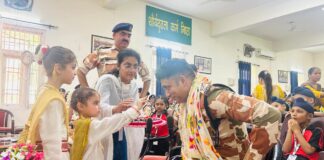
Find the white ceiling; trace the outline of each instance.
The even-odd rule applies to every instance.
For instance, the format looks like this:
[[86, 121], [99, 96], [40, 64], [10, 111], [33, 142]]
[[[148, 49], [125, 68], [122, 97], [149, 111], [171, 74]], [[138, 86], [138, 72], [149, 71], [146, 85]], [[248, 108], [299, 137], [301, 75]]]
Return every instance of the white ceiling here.
[[244, 30], [244, 32], [261, 37], [267, 39], [275, 41], [283, 39], [292, 38], [301, 38], [305, 36], [320, 33], [324, 33], [324, 12], [321, 7], [317, 7], [310, 9], [299, 12], [285, 16], [273, 19], [253, 26], [249, 28]]

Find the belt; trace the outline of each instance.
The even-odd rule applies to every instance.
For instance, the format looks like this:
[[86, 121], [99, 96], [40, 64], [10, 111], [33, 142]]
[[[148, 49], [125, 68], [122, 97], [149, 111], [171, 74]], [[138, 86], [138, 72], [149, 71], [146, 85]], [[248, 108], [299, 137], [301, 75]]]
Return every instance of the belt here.
[[[69, 152], [70, 148], [69, 144], [68, 144], [67, 140], [62, 140], [61, 146], [62, 152]], [[43, 146], [42, 141], [36, 141], [36, 151], [42, 152], [43, 150]]]

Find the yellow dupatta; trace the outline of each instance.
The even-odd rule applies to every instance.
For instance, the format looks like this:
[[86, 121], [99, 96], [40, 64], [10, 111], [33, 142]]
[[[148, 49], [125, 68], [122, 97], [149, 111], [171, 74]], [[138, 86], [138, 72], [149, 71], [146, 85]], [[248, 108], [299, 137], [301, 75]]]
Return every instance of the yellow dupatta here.
[[207, 126], [203, 118], [202, 113], [200, 108], [203, 107], [201, 103], [201, 96], [203, 96], [207, 86], [211, 83], [209, 81], [207, 78], [197, 75], [196, 79], [194, 80], [190, 90], [186, 104], [180, 104], [180, 109], [179, 128], [181, 135], [182, 144], [181, 153], [184, 160], [198, 159], [213, 160], [220, 160], [222, 159], [220, 155], [213, 146], [213, 142], [207, 128]]
[[88, 143], [88, 136], [89, 128], [91, 123], [91, 119], [89, 118], [85, 118], [82, 117], [74, 122], [75, 126], [74, 136], [73, 143], [71, 151], [71, 160], [82, 160], [85, 149]]
[[[69, 121], [68, 116], [68, 108], [66, 107], [66, 103], [63, 97], [60, 93], [58, 89], [51, 85], [47, 84], [45, 84], [41, 89], [37, 97], [37, 99], [34, 105], [30, 114], [27, 122], [25, 125], [25, 127], [21, 133], [18, 142], [19, 144], [23, 143], [27, 143], [36, 144], [37, 139], [39, 136], [39, 122], [40, 118], [50, 102], [54, 100], [59, 100], [63, 105], [64, 109], [65, 125], [68, 131], [68, 125]], [[67, 135], [68, 137], [68, 132]]]

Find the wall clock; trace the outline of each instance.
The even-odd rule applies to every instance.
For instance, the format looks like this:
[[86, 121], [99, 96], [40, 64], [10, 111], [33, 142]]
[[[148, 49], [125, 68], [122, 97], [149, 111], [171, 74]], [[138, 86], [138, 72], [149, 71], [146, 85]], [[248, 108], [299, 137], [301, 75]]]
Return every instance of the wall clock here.
[[3, 0], [5, 1], [5, 5], [7, 6], [18, 10], [31, 11], [33, 3], [33, 0]]

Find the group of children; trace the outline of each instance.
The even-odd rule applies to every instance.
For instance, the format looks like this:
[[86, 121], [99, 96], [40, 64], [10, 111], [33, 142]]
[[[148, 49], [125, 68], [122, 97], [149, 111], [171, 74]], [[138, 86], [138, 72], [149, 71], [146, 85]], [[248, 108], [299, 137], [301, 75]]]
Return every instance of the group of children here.
[[[48, 78], [47, 83], [41, 88], [36, 101], [18, 143], [27, 143], [38, 144], [43, 152], [46, 159], [70, 159], [74, 160], [87, 159], [103, 159], [107, 156], [101, 142], [107, 137], [111, 137], [126, 125], [139, 116], [145, 103], [145, 98], [117, 104], [113, 109], [100, 107], [101, 103], [100, 97], [108, 97], [93, 89], [81, 87], [74, 91], [71, 98], [70, 107], [79, 114], [79, 119], [74, 122], [74, 136], [72, 148], [69, 153], [69, 145], [67, 144], [68, 136], [69, 113], [64, 98], [60, 93], [59, 89], [62, 84], [71, 84], [75, 74], [76, 62], [76, 58], [74, 54], [71, 50], [61, 47], [44, 47], [38, 48], [39, 61], [45, 68]], [[312, 104], [315, 101], [313, 93], [307, 88], [303, 87], [298, 87], [295, 91], [293, 102], [290, 108], [282, 99], [273, 100], [272, 105], [278, 108], [284, 114], [289, 111], [291, 118], [288, 122], [288, 128], [282, 150], [288, 155], [288, 159], [318, 159], [319, 155], [318, 153], [323, 147], [323, 131], [309, 124], [314, 115], [314, 110]], [[154, 118], [159, 118], [166, 121], [168, 114], [169, 102], [166, 97], [153, 97], [151, 103], [155, 108], [146, 114]], [[151, 134], [154, 137], [165, 137], [169, 136], [167, 124], [162, 126], [153, 127]], [[163, 141], [157, 146], [153, 147], [157, 154], [163, 155], [167, 150], [168, 141]], [[133, 75], [117, 73], [127, 78], [118, 77], [115, 81], [129, 81], [133, 79]], [[128, 57], [132, 57], [132, 53], [123, 55], [123, 51], [119, 57], [118, 61], [119, 65]], [[136, 66], [127, 66], [130, 64], [125, 64], [126, 69], [136, 68]], [[140, 59], [135, 57], [136, 65], [140, 63]], [[98, 115], [101, 118], [97, 120]]]
[[272, 101], [271, 105], [277, 108], [282, 114], [282, 121], [284, 121], [281, 128], [281, 140], [283, 140], [281, 143], [283, 154], [284, 154], [282, 158], [286, 158], [289, 160], [302, 160], [304, 159], [315, 160], [319, 159], [319, 153], [323, 148], [324, 141], [323, 140], [323, 130], [311, 124], [310, 123], [315, 113], [313, 105], [315, 100], [315, 96], [313, 94], [308, 88], [304, 87], [295, 88], [292, 96], [286, 101], [279, 98], [272, 98]]
[[[74, 135], [71, 151], [67, 142], [68, 136], [69, 115], [65, 100], [59, 90], [62, 84], [71, 84], [75, 76], [76, 58], [73, 52], [67, 48], [59, 47], [52, 47], [42, 46], [36, 50], [39, 56], [39, 61], [45, 68], [48, 78], [46, 84], [41, 88], [24, 129], [21, 134], [18, 143], [29, 143], [37, 145], [38, 150], [43, 152], [46, 159], [60, 160], [69, 159], [77, 160], [84, 159], [104, 159], [104, 151], [100, 142], [106, 137], [112, 136], [113, 133], [119, 130], [126, 125], [139, 116], [141, 109], [145, 102], [145, 99], [140, 99], [130, 105], [118, 105], [114, 108], [120, 112], [109, 116], [105, 116], [110, 110], [100, 108], [100, 99], [101, 95], [94, 89], [81, 87], [74, 91], [71, 98], [70, 107], [79, 114], [79, 119], [74, 122]], [[100, 114], [104, 117], [101, 119], [96, 119]]]
[[321, 103], [324, 105], [324, 92], [321, 91], [321, 86], [317, 83], [321, 77], [321, 70], [316, 67], [309, 68], [308, 74], [309, 80], [301, 85], [301, 86], [294, 89], [293, 93], [286, 97], [285, 94], [279, 85], [273, 85], [271, 75], [268, 71], [264, 70], [260, 72], [258, 76], [259, 80], [259, 84], [254, 89], [252, 96], [258, 99], [266, 102], [277, 108], [282, 113], [282, 122], [280, 140], [278, 145], [282, 145], [283, 156], [290, 159], [300, 159], [304, 158], [309, 159], [319, 159], [319, 151], [323, 149], [323, 131], [319, 128], [313, 126], [309, 123], [313, 117], [323, 117], [324, 113], [320, 113]]
[[[37, 53], [39, 58], [38, 62], [44, 66], [48, 77], [46, 84], [41, 88], [24, 129], [21, 134], [18, 143], [29, 143], [38, 145], [38, 150], [43, 152], [46, 159], [60, 160], [69, 159], [75, 160], [100, 159], [112, 159], [113, 155], [107, 155], [107, 150], [102, 146], [102, 142], [106, 137], [111, 137], [129, 123], [140, 115], [143, 107], [146, 102], [146, 97], [141, 99], [131, 99], [129, 102], [123, 101], [114, 106], [113, 110], [108, 107], [101, 107], [106, 104], [101, 100], [107, 98], [107, 95], [102, 95], [100, 89], [104, 90], [110, 88], [104, 88], [96, 87], [99, 91], [90, 88], [84, 87], [77, 88], [72, 94], [68, 107], [64, 98], [61, 93], [60, 87], [64, 84], [71, 84], [75, 76], [76, 62], [76, 58], [73, 52], [67, 48], [55, 46], [50, 48], [47, 46], [39, 46]], [[166, 121], [167, 117], [168, 100], [164, 97], [154, 97], [152, 102], [155, 107], [154, 112], [150, 116], [162, 119]], [[70, 148], [68, 143], [69, 107], [73, 109], [80, 116], [74, 123], [73, 146]], [[169, 135], [167, 125], [154, 127], [151, 134], [155, 137], [165, 137]], [[129, 57], [136, 57], [140, 55], [136, 54], [130, 54], [131, 50], [127, 53], [121, 52], [118, 56], [120, 64]], [[130, 76], [121, 72], [122, 68], [118, 73], [116, 80], [125, 81], [131, 81], [134, 77]], [[135, 58], [135, 65], [130, 67], [134, 68], [141, 62], [139, 58]], [[157, 154], [165, 154], [166, 150], [161, 150], [157, 149]], [[126, 66], [130, 64], [125, 64], [125, 70], [129, 70]]]

